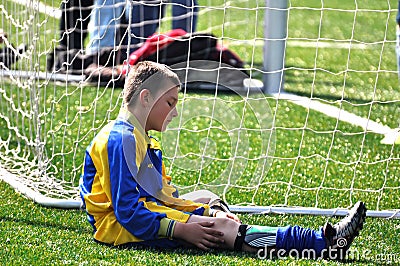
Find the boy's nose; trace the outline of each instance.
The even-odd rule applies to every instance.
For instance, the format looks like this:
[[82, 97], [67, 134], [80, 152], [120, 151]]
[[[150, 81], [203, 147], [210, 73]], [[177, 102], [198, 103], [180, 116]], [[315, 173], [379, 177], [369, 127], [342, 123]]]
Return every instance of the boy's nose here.
[[174, 109], [172, 111], [172, 117], [176, 117], [178, 114], [176, 107], [174, 107]]

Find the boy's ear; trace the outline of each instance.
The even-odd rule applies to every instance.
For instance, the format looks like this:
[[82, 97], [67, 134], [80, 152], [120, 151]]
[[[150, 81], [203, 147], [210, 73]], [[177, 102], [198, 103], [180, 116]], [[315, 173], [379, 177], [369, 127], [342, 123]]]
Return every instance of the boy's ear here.
[[140, 100], [140, 102], [143, 106], [147, 107], [147, 106], [150, 102], [151, 96], [150, 91], [148, 89], [144, 89], [140, 92], [139, 96]]

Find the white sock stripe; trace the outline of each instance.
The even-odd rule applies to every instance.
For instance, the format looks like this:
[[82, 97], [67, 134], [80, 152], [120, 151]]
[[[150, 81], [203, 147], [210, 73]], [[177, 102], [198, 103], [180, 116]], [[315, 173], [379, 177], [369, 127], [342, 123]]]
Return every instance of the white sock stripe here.
[[249, 242], [248, 244], [252, 246], [262, 246], [260, 247], [269, 246], [275, 246], [276, 244], [276, 237], [275, 235], [273, 236], [268, 236], [255, 239]]
[[250, 246], [259, 247], [263, 247], [268, 246], [273, 247], [271, 246], [276, 246], [276, 243], [274, 241], [270, 242], [266, 241], [253, 241], [249, 243]]

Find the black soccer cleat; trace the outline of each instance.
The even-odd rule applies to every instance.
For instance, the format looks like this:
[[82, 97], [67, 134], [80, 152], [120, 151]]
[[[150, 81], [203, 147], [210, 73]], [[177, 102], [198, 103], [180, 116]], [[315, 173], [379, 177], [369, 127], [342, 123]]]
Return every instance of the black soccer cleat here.
[[18, 61], [22, 55], [26, 50], [26, 45], [24, 44], [22, 44], [15, 48], [14, 47], [12, 44], [11, 47], [4, 47], [0, 49], [0, 63], [6, 67], [6, 68], [10, 68], [10, 66]]
[[324, 251], [323, 256], [325, 259], [340, 260], [345, 259], [347, 251], [352, 243], [355, 237], [358, 236], [360, 231], [362, 230], [366, 215], [367, 210], [363, 202], [357, 202], [354, 206], [349, 212], [348, 215], [336, 224], [332, 226], [330, 223], [326, 223], [323, 228], [323, 232], [327, 242], [327, 250]]

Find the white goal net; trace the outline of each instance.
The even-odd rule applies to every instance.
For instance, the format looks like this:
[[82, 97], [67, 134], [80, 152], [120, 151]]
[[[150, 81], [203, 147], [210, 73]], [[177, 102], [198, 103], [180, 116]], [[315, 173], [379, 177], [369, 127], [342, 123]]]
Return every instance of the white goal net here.
[[[368, 0], [340, 1], [261, 0], [117, 1], [56, 1], [4, 0], [0, 6], [0, 178], [31, 199], [47, 206], [78, 208], [80, 204], [78, 187], [85, 149], [99, 130], [117, 115], [122, 104], [121, 96], [124, 73], [128, 65], [141, 60], [154, 60], [171, 65], [179, 74], [183, 85], [178, 106], [179, 115], [164, 133], [150, 132], [162, 142], [165, 162], [174, 184], [183, 192], [206, 188], [217, 193], [230, 204], [234, 211], [257, 212], [277, 212], [342, 215], [350, 205], [359, 200], [365, 201], [370, 209], [368, 216], [399, 217], [400, 163], [400, 94], [395, 52], [397, 0], [379, 1]], [[152, 33], [159, 35], [150, 42]]]

